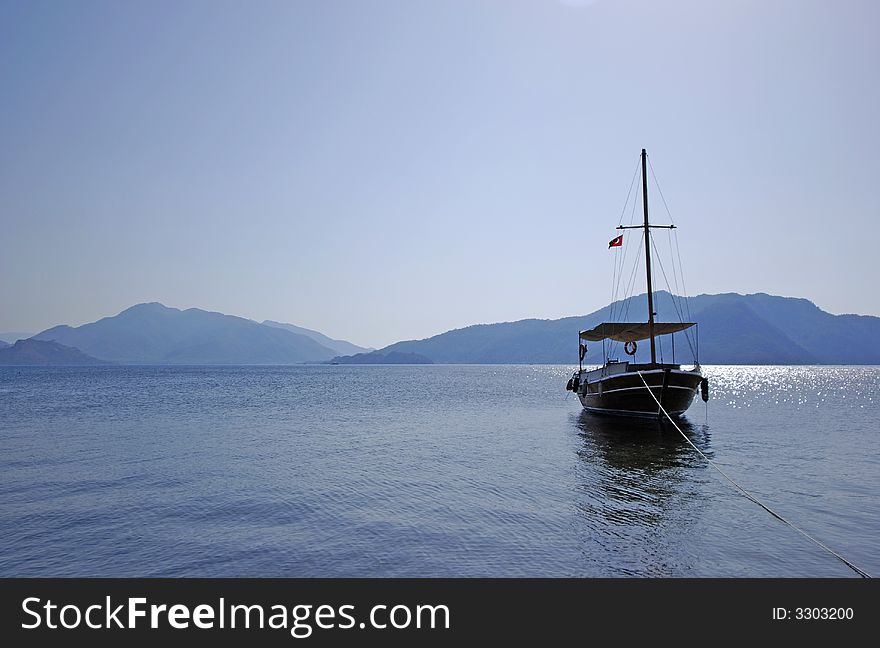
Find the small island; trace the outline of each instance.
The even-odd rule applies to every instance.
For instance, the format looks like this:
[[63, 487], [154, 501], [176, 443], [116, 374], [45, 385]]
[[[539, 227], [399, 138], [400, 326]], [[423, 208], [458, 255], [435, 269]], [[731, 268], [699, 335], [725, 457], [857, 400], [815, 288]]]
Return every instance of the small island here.
[[430, 358], [416, 353], [392, 351], [385, 353], [378, 351], [374, 351], [369, 353], [361, 353], [349, 356], [338, 356], [329, 362], [332, 364], [434, 364]]
[[0, 365], [40, 366], [55, 365], [93, 365], [108, 364], [107, 362], [88, 355], [75, 348], [63, 345], [53, 341], [44, 341], [32, 339], [17, 340], [14, 345], [0, 348]]

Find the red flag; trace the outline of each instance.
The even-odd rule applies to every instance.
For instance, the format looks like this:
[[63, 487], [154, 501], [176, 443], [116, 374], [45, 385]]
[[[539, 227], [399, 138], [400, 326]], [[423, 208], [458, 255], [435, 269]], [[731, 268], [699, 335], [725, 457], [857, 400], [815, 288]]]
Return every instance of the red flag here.
[[623, 234], [621, 234], [609, 242], [609, 248], [614, 247], [618, 247], [622, 245], [623, 238]]

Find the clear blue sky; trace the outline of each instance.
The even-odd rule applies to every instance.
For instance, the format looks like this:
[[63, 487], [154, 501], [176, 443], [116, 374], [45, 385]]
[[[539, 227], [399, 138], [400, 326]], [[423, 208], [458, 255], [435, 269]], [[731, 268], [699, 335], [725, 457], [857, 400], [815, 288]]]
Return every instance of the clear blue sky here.
[[231, 2], [3, 2], [0, 18], [0, 330], [39, 330], [60, 323], [81, 324], [146, 301], [287, 321], [374, 347], [474, 323], [583, 314], [605, 305], [611, 295], [612, 239], [640, 148], [646, 146], [677, 225], [689, 292], [762, 292], [810, 298], [825, 310], [880, 315], [877, 272], [880, 84], [880, 1], [451, 0]]

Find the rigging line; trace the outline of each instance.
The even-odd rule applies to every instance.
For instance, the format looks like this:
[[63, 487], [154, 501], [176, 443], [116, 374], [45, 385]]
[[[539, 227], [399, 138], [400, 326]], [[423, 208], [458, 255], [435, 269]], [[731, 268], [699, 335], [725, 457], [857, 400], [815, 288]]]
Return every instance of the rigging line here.
[[617, 254], [614, 254], [613, 260], [613, 272], [612, 276], [611, 297], [609, 305], [609, 312], [613, 314], [616, 290], [618, 271], [619, 259]]
[[[687, 299], [682, 296], [682, 291], [679, 286], [678, 276], [679, 272], [677, 272], [674, 251], [672, 241], [672, 229], [667, 229], [667, 239], [670, 252], [671, 267], [673, 274], [675, 289], [675, 294], [673, 295], [673, 299], [678, 305], [677, 311], [678, 310], [683, 313], [686, 309], [686, 304], [681, 303]], [[691, 321], [690, 316], [689, 309], [687, 309], [688, 313], [688, 321]]]
[[[620, 285], [623, 280], [623, 274], [625, 271], [625, 265], [628, 254], [630, 240], [628, 236], [624, 236], [624, 248], [620, 263], [619, 273], [617, 276], [617, 286], [615, 286], [612, 297], [612, 305], [617, 300], [620, 295]], [[634, 215], [637, 204], [637, 199], [638, 195], [633, 197], [631, 213], [629, 224], [631, 225], [635, 217]], [[638, 179], [642, 178], [640, 173], [641, 165], [638, 163], [637, 168]], [[614, 310], [613, 308], [609, 316], [610, 321], [615, 321], [614, 316]], [[626, 283], [623, 284], [624, 292], [622, 299], [626, 300]], [[622, 307], [617, 309], [618, 316]], [[625, 204], [624, 210], [627, 208]]]
[[747, 491], [729, 476], [714, 462], [703, 453], [679, 427], [662, 406], [646, 382], [641, 371], [637, 371], [647, 390], [662, 412], [682, 436], [703, 458], [748, 499], [762, 508], [773, 516], [801, 534], [808, 539], [838, 559], [858, 574], [863, 578], [872, 578], [869, 574], [815, 538], [773, 510]]
[[[624, 298], [621, 301], [620, 307], [618, 309], [618, 315], [624, 315], [619, 321], [626, 321], [632, 298], [632, 291], [634, 284], [635, 278], [639, 265], [637, 261], [633, 266], [629, 280], [625, 286]], [[609, 344], [609, 355], [617, 349], [618, 342], [613, 339]], [[640, 236], [639, 245], [636, 254], [637, 260], [642, 248], [643, 241]], [[612, 322], [617, 320], [611, 319]]]
[[[641, 193], [643, 183], [639, 182], [637, 186], [636, 193], [634, 197], [633, 204], [633, 208], [630, 219], [628, 225], [632, 225], [634, 217], [635, 207], [638, 202], [638, 198]], [[641, 180], [641, 169], [640, 158], [637, 166], [638, 180]]]
[[653, 166], [650, 160], [650, 156], [645, 155], [647, 156], [652, 176], [654, 179], [655, 185], [657, 188], [668, 215], [674, 225], [674, 220], [672, 217], [661, 188], [658, 180], [654, 171]]
[[[629, 308], [631, 303], [635, 274], [638, 267], [638, 259], [644, 243], [643, 237], [640, 236], [638, 248], [636, 252], [636, 259], [629, 282], [623, 284], [624, 291], [621, 300], [621, 304], [617, 311], [617, 317], [623, 312], [623, 318], [619, 321], [625, 321], [628, 316]], [[635, 219], [635, 213], [638, 202], [638, 197], [642, 194], [641, 190], [643, 183], [639, 182], [636, 193], [633, 197], [631, 212], [628, 225], [631, 227]], [[618, 282], [622, 281], [625, 270], [625, 264], [628, 253], [629, 245], [629, 236], [625, 237], [624, 253], [621, 263], [620, 273], [618, 276]], [[637, 179], [642, 180], [641, 167], [641, 156], [639, 156], [637, 167]], [[616, 350], [617, 342], [613, 341], [609, 347], [609, 355]], [[615, 294], [620, 294], [618, 289]], [[610, 318], [612, 322], [617, 320]]]
[[625, 270], [625, 261], [627, 256], [630, 242], [627, 236], [624, 241], [622, 254], [615, 253], [614, 258], [615, 267], [614, 280], [612, 287], [612, 293], [611, 306], [609, 314], [610, 321], [614, 321], [614, 314], [615, 310], [614, 305], [618, 297], [623, 279], [623, 274]]
[[615, 288], [617, 277], [617, 267], [618, 263], [617, 256], [615, 253], [613, 260], [613, 270], [611, 292], [610, 311], [613, 312], [614, 304], [615, 292]]
[[[638, 193], [633, 198], [630, 218], [628, 224], [631, 226], [635, 218], [635, 213], [638, 202]], [[624, 252], [624, 256], [621, 262], [621, 272], [625, 271], [625, 263], [627, 256], [629, 245], [629, 236], [625, 236], [626, 242]], [[626, 291], [622, 297], [626, 298]], [[641, 178], [641, 174], [639, 172], [639, 179]], [[624, 289], [626, 288], [626, 284], [624, 284]], [[640, 246], [639, 251], [642, 250]]]
[[638, 259], [644, 243], [642, 237], [639, 237], [639, 243], [636, 254], [636, 261], [633, 266], [628, 284], [625, 290], [625, 298], [626, 310], [623, 322], [628, 316], [629, 306], [632, 301], [635, 278], [639, 265]]
[[[611, 296], [609, 312], [609, 319], [613, 322], [614, 304], [618, 289], [618, 255], [615, 255], [613, 262], [613, 269], [611, 291]], [[622, 223], [636, 179], [640, 167], [639, 160], [636, 165], [627, 194], [626, 199], [622, 208], [618, 223], [618, 227]], [[625, 258], [625, 250], [627, 249], [628, 239], [624, 246], [624, 260]], [[623, 272], [623, 260], [621, 260], [620, 267], [620, 271]]]
[[[629, 295], [623, 302], [620, 309], [623, 310], [623, 318], [619, 321], [627, 321], [629, 309], [632, 301], [632, 291], [634, 286], [635, 278], [639, 265], [638, 260], [644, 241], [642, 237], [639, 237], [640, 242], [636, 254], [637, 261], [634, 263], [628, 286], [625, 294]], [[614, 340], [613, 339], [609, 347], [610, 351], [609, 352], [615, 351], [619, 342]]]
[[[635, 218], [635, 213], [638, 202], [638, 190], [636, 194], [633, 198], [631, 212], [629, 221], [628, 225], [631, 226]], [[625, 254], [622, 263], [622, 267], [625, 262], [626, 256]], [[625, 238], [628, 244], [629, 238], [627, 235]], [[639, 179], [641, 179], [641, 175], [639, 171]], [[628, 246], [625, 247], [625, 253], [628, 248]], [[640, 165], [639, 170], [640, 172]]]
[[685, 277], [681, 260], [680, 250], [676, 230], [673, 235], [675, 241], [676, 253], [678, 260], [679, 268], [679, 272], [681, 276], [682, 286], [682, 292], [684, 293], [685, 305], [687, 312], [689, 321], [692, 321], [689, 305], [689, 298], [685, 282]]
[[[685, 320], [683, 312], [676, 300], [674, 294], [672, 297], [671, 302], [680, 322], [691, 321], [689, 320]], [[692, 341], [688, 329], [683, 331], [688, 345], [694, 358], [696, 359], [696, 352], [694, 346], [694, 341]], [[658, 262], [661, 268], [661, 272], [668, 287], [668, 279], [659, 254], [656, 244], [652, 241]]]
[[675, 258], [673, 254], [672, 239], [671, 229], [667, 229], [667, 235], [668, 243], [670, 251], [670, 258], [672, 261], [671, 265], [673, 273], [674, 282], [675, 288], [675, 293], [680, 299], [680, 292], [675, 262]]
[[[625, 237], [624, 246], [622, 255], [616, 255], [620, 260], [617, 275], [617, 283], [614, 290], [612, 298], [612, 305], [619, 299], [625, 299], [626, 282], [624, 277], [626, 261], [630, 245], [629, 237]], [[614, 309], [612, 309], [611, 321], [614, 321]], [[617, 313], [619, 314], [620, 307], [617, 307]]]
[[[612, 281], [612, 288], [610, 318], [613, 322], [613, 305], [615, 301], [618, 287], [617, 283], [618, 271], [618, 255], [615, 255], [614, 261]], [[632, 192], [640, 167], [638, 159], [636, 165], [623, 208], [622, 208], [618, 223], [620, 225], [624, 217]], [[620, 267], [620, 271], [623, 272], [623, 264], [621, 260]], [[626, 241], [624, 248], [625, 250], [629, 240]]]
[[[652, 176], [670, 220], [673, 224], [675, 223], [659, 182], [657, 178], [650, 159], [650, 156], [646, 156], [649, 164]], [[681, 263], [680, 251], [678, 251], [678, 246], [677, 231], [675, 234], [675, 240], [679, 266], [679, 271], [682, 276], [682, 290], [684, 293], [685, 306], [688, 314], [688, 321], [691, 317], [689, 306], [689, 298], [685, 287], [683, 267]]]
[[[626, 321], [628, 314], [632, 298], [632, 292], [634, 285], [635, 277], [638, 267], [638, 262], [633, 267], [628, 281], [625, 287], [625, 296], [621, 303], [621, 308], [623, 317], [618, 321]], [[640, 251], [642, 246], [640, 242], [638, 249]]]
[[[656, 254], [656, 258], [661, 268], [661, 272], [663, 277], [666, 282], [668, 288], [670, 287], [666, 273], [659, 254], [659, 251], [655, 243], [652, 238], [651, 244]], [[676, 302], [674, 294], [671, 301], [680, 322], [684, 322], [683, 312], [680, 310], [679, 306]], [[695, 353], [693, 344], [691, 342], [687, 328], [684, 331], [685, 336], [692, 353]]]
[[640, 168], [638, 160], [636, 166], [631, 183], [628, 191], [626, 200], [623, 207], [618, 223], [619, 226], [622, 222], [623, 218], [625, 214], [626, 208], [629, 203], [629, 199], [631, 195], [633, 187], [637, 178]]

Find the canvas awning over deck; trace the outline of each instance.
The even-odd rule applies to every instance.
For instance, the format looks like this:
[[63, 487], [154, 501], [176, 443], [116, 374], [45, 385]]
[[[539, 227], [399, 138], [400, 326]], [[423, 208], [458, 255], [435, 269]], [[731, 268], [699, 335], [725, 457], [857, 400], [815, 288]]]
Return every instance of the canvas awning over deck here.
[[[650, 338], [649, 327], [648, 323], [603, 323], [588, 331], [581, 331], [579, 335], [580, 339], [590, 341], [599, 341], [605, 339], [610, 339], [621, 342], [639, 341]], [[654, 336], [670, 334], [687, 329], [696, 324], [692, 322], [684, 322], [668, 323], [654, 322], [653, 327]]]

